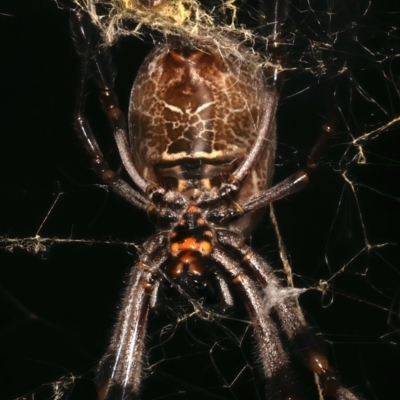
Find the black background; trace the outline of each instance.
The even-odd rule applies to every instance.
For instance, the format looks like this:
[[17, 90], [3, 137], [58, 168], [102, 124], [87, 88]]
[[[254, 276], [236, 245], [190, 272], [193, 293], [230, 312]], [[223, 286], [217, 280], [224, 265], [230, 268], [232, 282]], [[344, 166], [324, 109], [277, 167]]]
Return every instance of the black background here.
[[[0, 255], [0, 399], [13, 399], [31, 393], [35, 399], [49, 399], [69, 378], [76, 381], [64, 391], [73, 399], [96, 399], [92, 380], [95, 367], [106, 347], [124, 279], [137, 254], [134, 247], [122, 245], [118, 241], [140, 244], [153, 230], [146, 217], [99, 185], [86, 156], [73, 131], [72, 122], [79, 68], [70, 37], [67, 12], [59, 9], [53, 1], [4, 1], [0, 3], [1, 53], [0, 76], [1, 104], [0, 235], [11, 238], [33, 238], [48, 214], [39, 234], [42, 238], [82, 239], [100, 242], [96, 244], [48, 242], [46, 250], [35, 255], [23, 249], [5, 250], [12, 242], [3, 243]], [[325, 162], [310, 188], [276, 204], [281, 231], [295, 271], [297, 287], [316, 287], [319, 281], [335, 276], [325, 297], [315, 289], [301, 296], [308, 320], [326, 340], [332, 363], [340, 373], [346, 386], [352, 387], [366, 399], [397, 399], [399, 391], [399, 252], [397, 248], [399, 223], [399, 127], [398, 123], [363, 148], [369, 160], [366, 166], [346, 164], [353, 154], [340, 163], [350, 138], [339, 132], [327, 154]], [[345, 120], [355, 136], [399, 117], [399, 64], [381, 62], [385, 55], [400, 54], [395, 10], [386, 9], [384, 1], [378, 6], [373, 1], [368, 19], [359, 24], [360, 32], [355, 31], [335, 43], [337, 54], [322, 53], [333, 72], [325, 79], [314, 78], [301, 69], [287, 75], [278, 118], [279, 143], [275, 182], [279, 181], [302, 165], [329, 112], [329, 93], [334, 93], [334, 107], [342, 112], [338, 130], [346, 131]], [[226, 344], [226, 336], [242, 334], [245, 324], [202, 322], [194, 318], [182, 323], [166, 344], [157, 346], [165, 337], [159, 332], [169, 321], [175, 329], [177, 323], [158, 315], [160, 322], [151, 324], [150, 363], [159, 363], [144, 383], [143, 399], [219, 399], [264, 398], [264, 382], [255, 363], [250, 331], [241, 345]], [[129, 38], [123, 40], [116, 52], [119, 73], [117, 85], [122, 107], [126, 107], [135, 72], [152, 44]], [[89, 94], [89, 114], [107, 157], [115, 159], [116, 153], [106, 121], [97, 106], [94, 94]], [[278, 254], [272, 229], [266, 217], [252, 237], [253, 246], [278, 266]], [[334, 275], [363, 248], [365, 236], [361, 228], [360, 215], [364, 218], [365, 230], [371, 244], [390, 243], [386, 246], [362, 253], [339, 275]], [[352, 76], [378, 103], [357, 101], [357, 95], [349, 90]], [[294, 2], [291, 9], [290, 24], [311, 27], [313, 13], [307, 19], [295, 11], [301, 2]], [[352, 193], [338, 171], [341, 165], [357, 184], [358, 209]], [[339, 8], [343, 13], [343, 27], [355, 16], [360, 17], [356, 9]], [[376, 52], [372, 57], [355, 45], [359, 38], [356, 33]], [[294, 48], [289, 63], [300, 65]], [[349, 73], [337, 74], [343, 64], [349, 68]], [[214, 364], [209, 352], [215, 343], [224, 349], [213, 348]], [[250, 365], [231, 386], [242, 368]], [[325, 263], [325, 256], [329, 261], [330, 271]], [[355, 2], [363, 9], [364, 2]]]

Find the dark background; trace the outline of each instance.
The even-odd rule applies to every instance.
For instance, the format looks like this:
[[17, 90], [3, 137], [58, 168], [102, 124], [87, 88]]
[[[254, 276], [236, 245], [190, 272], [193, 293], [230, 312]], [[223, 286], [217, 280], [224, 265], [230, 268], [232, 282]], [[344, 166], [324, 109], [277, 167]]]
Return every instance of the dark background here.
[[[106, 347], [125, 277], [137, 254], [134, 246], [126, 246], [122, 242], [140, 244], [153, 230], [146, 217], [99, 185], [84, 151], [74, 134], [72, 123], [79, 69], [69, 33], [68, 14], [51, 1], [2, 1], [0, 5], [1, 52], [0, 75], [1, 168], [0, 189], [0, 231], [3, 241], [0, 251], [0, 399], [26, 398], [49, 399], [59, 393], [70, 399], [96, 399], [92, 381], [95, 368]], [[309, 322], [326, 341], [332, 364], [339, 371], [344, 383], [368, 399], [397, 399], [400, 388], [399, 319], [399, 155], [398, 122], [363, 145], [368, 163], [361, 165], [351, 161], [356, 154], [348, 131], [355, 137], [378, 128], [399, 117], [399, 11], [373, 1], [367, 14], [363, 16], [366, 2], [337, 2], [330, 25], [325, 2], [313, 2], [314, 10], [310, 11], [305, 1], [291, 4], [288, 25], [298, 35], [288, 53], [288, 64], [297, 68], [287, 74], [278, 119], [279, 140], [275, 181], [279, 181], [303, 165], [323, 123], [334, 110], [337, 120], [337, 134], [314, 181], [306, 190], [276, 204], [280, 227], [296, 277], [296, 286], [316, 289], [321, 280], [330, 280], [327, 293], [312, 289], [300, 297]], [[186, 314], [160, 309], [150, 327], [149, 358], [152, 368], [144, 385], [143, 399], [263, 399], [265, 385], [254, 357], [253, 341], [245, 323], [225, 319], [214, 323], [193, 318], [177, 324], [177, 318]], [[128, 37], [121, 42], [116, 52], [119, 75], [117, 85], [122, 107], [126, 109], [134, 74], [153, 44]], [[95, 94], [88, 94], [88, 113], [106, 155], [113, 161], [117, 155], [106, 120], [97, 106]], [[279, 257], [272, 229], [266, 217], [252, 237], [252, 243], [273, 265], [279, 265]], [[27, 249], [34, 241], [10, 240], [34, 238], [36, 234], [55, 240], [44, 243], [47, 248], [35, 254]], [[322, 78], [307, 72], [308, 68], [316, 69], [319, 59], [328, 70]], [[318, 38], [332, 46], [324, 49], [309, 44]], [[343, 179], [342, 172], [355, 184], [355, 194]], [[313, 386], [305, 376], [305, 393]], [[303, 379], [301, 368], [294, 363], [299, 379]], [[59, 242], [57, 238], [83, 241]], [[366, 243], [373, 245], [369, 251], [365, 250]], [[332, 37], [331, 31], [343, 33]], [[356, 28], [349, 29], [353, 20]]]

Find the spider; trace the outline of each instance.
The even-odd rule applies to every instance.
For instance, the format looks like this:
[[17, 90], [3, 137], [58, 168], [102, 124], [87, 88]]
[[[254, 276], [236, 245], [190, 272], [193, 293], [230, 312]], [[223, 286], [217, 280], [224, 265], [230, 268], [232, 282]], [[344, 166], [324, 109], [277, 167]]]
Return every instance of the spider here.
[[[246, 237], [254, 226], [259, 213], [265, 206], [298, 190], [307, 183], [309, 173], [317, 165], [330, 130], [327, 126], [311, 154], [306, 170], [294, 174], [282, 182], [271, 187], [275, 148], [275, 115], [278, 105], [281, 76], [279, 70], [283, 57], [278, 22], [283, 20], [287, 2], [274, 1], [276, 26], [269, 47], [274, 67], [263, 72], [261, 68], [255, 70], [251, 54], [232, 40], [232, 45], [217, 49], [210, 43], [189, 38], [169, 37], [166, 42], [155, 47], [142, 64], [131, 92], [128, 128], [113, 88], [115, 76], [108, 49], [96, 48], [97, 38], [88, 15], [80, 10], [71, 12], [72, 28], [77, 51], [82, 60], [83, 71], [75, 120], [76, 132], [91, 158], [95, 170], [103, 182], [134, 206], [145, 211], [157, 227], [157, 233], [144, 244], [144, 250], [132, 270], [110, 345], [98, 368], [97, 384], [99, 400], [138, 399], [141, 383], [142, 364], [148, 315], [157, 303], [159, 288], [166, 280], [190, 296], [207, 297], [210, 291], [216, 291], [221, 308], [233, 306], [232, 290], [236, 287], [241, 294], [254, 330], [264, 374], [268, 382], [268, 398], [286, 400], [303, 398], [289, 363], [289, 357], [281, 342], [279, 330], [270, 315], [271, 311], [276, 314], [293, 350], [309, 369], [318, 376], [324, 397], [340, 400], [357, 400], [356, 396], [342, 386], [329, 364], [320, 342], [307, 324], [295, 298], [281, 295], [279, 301], [273, 301], [274, 292], [284, 294], [285, 290], [266, 261], [246, 244]], [[99, 88], [103, 108], [111, 124], [123, 166], [134, 183], [133, 187], [107, 165], [85, 115], [84, 87], [90, 74]], [[272, 302], [272, 310], [266, 310], [266, 302]]]

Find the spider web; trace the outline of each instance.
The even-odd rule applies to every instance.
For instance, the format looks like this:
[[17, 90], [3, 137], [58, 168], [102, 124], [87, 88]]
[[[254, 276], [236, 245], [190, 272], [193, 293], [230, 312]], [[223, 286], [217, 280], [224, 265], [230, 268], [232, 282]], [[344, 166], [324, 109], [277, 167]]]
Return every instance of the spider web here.
[[[287, 67], [278, 117], [278, 144], [274, 183], [303, 167], [322, 125], [334, 116], [337, 132], [311, 185], [304, 190], [274, 205], [280, 237], [267, 214], [251, 238], [252, 246], [277, 268], [279, 277], [286, 278], [282, 270], [283, 249], [291, 266], [295, 288], [306, 289], [299, 299], [309, 322], [326, 341], [331, 361], [347, 387], [351, 387], [365, 399], [395, 399], [399, 389], [400, 272], [399, 267], [399, 201], [400, 57], [399, 25], [400, 11], [385, 1], [291, 1], [286, 25]], [[0, 5], [2, 37], [11, 38], [3, 44], [7, 62], [3, 62], [1, 78], [3, 139], [1, 213], [0, 397], [6, 399], [88, 399], [96, 397], [92, 382], [94, 370], [107, 345], [125, 279], [152, 228], [145, 217], [99, 184], [91, 170], [89, 161], [73, 132], [72, 121], [79, 70], [68, 27], [68, 16], [55, 1], [38, 1], [30, 3], [14, 1]], [[226, 316], [179, 302], [158, 308], [150, 325], [143, 399], [264, 399], [265, 384], [258, 365], [251, 329], [244, 311], [239, 305], [235, 314]], [[109, 43], [124, 37], [116, 54], [118, 70], [117, 88], [125, 110], [135, 73], [149, 49], [167, 33], [188, 31], [202, 37], [210, 26], [220, 34], [231, 35], [259, 53], [266, 43], [262, 28], [263, 20], [256, 3], [210, 2], [202, 4], [192, 1], [182, 3], [187, 20], [159, 19], [158, 33], [150, 32], [143, 15], [141, 25], [127, 21], [120, 2], [96, 10], [113, 18], [99, 18]], [[106, 121], [98, 108], [95, 95], [88, 94], [88, 114], [110, 161], [118, 158]], [[300, 379], [310, 380], [294, 360], [294, 368]], [[225, 8], [229, 19], [222, 24], [221, 13]], [[269, 63], [262, 51], [257, 63]]]

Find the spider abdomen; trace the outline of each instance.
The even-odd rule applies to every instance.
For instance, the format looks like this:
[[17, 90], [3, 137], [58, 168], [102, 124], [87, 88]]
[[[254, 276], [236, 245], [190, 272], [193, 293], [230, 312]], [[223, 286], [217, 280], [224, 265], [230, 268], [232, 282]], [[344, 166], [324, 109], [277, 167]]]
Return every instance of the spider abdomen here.
[[[220, 186], [248, 155], [257, 137], [261, 117], [266, 106], [268, 94], [263, 74], [251, 54], [237, 43], [232, 41], [231, 46], [216, 48], [215, 44], [184, 44], [179, 41], [174, 41], [157, 47], [149, 54], [139, 71], [131, 93], [129, 116], [131, 151], [134, 163], [140, 174], [150, 181], [161, 185], [169, 189], [177, 189], [182, 192], [195, 188], [210, 190], [216, 186]], [[270, 140], [257, 166], [242, 188], [242, 195], [248, 197], [265, 189], [268, 185], [272, 171], [275, 136], [273, 131]]]

